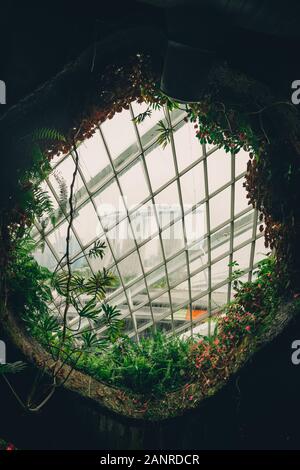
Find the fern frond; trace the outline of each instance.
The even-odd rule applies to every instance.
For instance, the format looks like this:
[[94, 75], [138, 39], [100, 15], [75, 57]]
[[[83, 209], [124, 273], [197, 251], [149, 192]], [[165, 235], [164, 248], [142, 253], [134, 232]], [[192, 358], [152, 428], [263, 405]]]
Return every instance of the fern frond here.
[[59, 188], [59, 207], [57, 217], [58, 219], [62, 217], [64, 213], [68, 212], [67, 211], [68, 201], [68, 187], [66, 182], [62, 175], [57, 172], [54, 172], [53, 174], [56, 181], [57, 181]]
[[58, 131], [55, 129], [45, 128], [41, 128], [35, 130], [32, 135], [32, 140], [33, 142], [48, 141], [64, 141], [66, 140], [64, 136]]
[[51, 218], [53, 217], [54, 212], [54, 208], [53, 203], [47, 191], [43, 190], [39, 187], [33, 189], [33, 197], [35, 205], [35, 213], [38, 218], [40, 218], [46, 214], [47, 215]]

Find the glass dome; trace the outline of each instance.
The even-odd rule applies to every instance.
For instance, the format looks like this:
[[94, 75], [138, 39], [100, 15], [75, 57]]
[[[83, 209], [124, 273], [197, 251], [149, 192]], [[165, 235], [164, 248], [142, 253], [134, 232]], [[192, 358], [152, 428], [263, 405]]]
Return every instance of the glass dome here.
[[[200, 144], [196, 138], [194, 126], [185, 120], [186, 113], [178, 108], [170, 114], [167, 109], [155, 110], [140, 124], [133, 118], [148, 108], [145, 104], [133, 103], [129, 110], [124, 110], [100, 126], [92, 137], [78, 147], [79, 171], [76, 177], [74, 203], [76, 208], [70, 243], [71, 257], [81, 258], [72, 264], [72, 269], [88, 274], [93, 273], [104, 267], [116, 275], [116, 282], [107, 294], [107, 300], [118, 307], [124, 320], [125, 332], [132, 337], [141, 337], [153, 329], [177, 334], [206, 333], [210, 331], [214, 315], [233, 295], [231, 276], [236, 261], [244, 279], [250, 279], [257, 262], [265, 256], [264, 241], [258, 227], [258, 213], [248, 203], [243, 183], [248, 157], [247, 152], [241, 151], [236, 155], [227, 154], [222, 148]], [[36, 251], [35, 256], [41, 265], [54, 269], [65, 254], [68, 206], [60, 203], [62, 187], [67, 194], [75, 167], [75, 156], [71, 153], [57, 159], [53, 164], [53, 171], [42, 187], [50, 194], [59, 220], [54, 227], [36, 222], [34, 236], [36, 240], [44, 239], [44, 248]], [[165, 149], [158, 142], [158, 124], [161, 120], [173, 129]], [[105, 258], [92, 259], [86, 256], [96, 240], [106, 242]], [[69, 322], [74, 325], [79, 320], [69, 311]], [[59, 311], [61, 307], [58, 297], [54, 306]]]

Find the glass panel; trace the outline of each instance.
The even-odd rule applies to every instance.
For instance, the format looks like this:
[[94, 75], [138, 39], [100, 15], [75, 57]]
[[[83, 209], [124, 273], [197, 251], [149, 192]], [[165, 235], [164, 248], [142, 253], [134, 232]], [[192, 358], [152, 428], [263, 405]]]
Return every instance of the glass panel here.
[[149, 196], [149, 192], [147, 186], [143, 167], [141, 161], [137, 160], [134, 164], [131, 165], [125, 170], [120, 174], [119, 179], [123, 194], [126, 206], [127, 206], [128, 210], [131, 210]]
[[229, 274], [229, 266], [228, 268], [229, 261], [229, 257], [225, 257], [225, 258], [213, 264], [212, 263], [211, 270], [212, 286], [216, 285], [223, 281], [227, 279]]
[[74, 219], [73, 223], [76, 231], [81, 241], [82, 245], [86, 246], [93, 240], [101, 235], [102, 231], [100, 223], [95, 210], [91, 202], [88, 202], [84, 207], [79, 210]]
[[206, 315], [208, 312], [208, 306], [209, 302], [208, 295], [199, 295], [200, 293], [198, 295], [198, 297], [200, 297], [195, 300], [193, 300], [193, 308], [197, 310], [203, 310], [203, 315]]
[[265, 246], [265, 242], [264, 237], [262, 237], [257, 240], [256, 239], [255, 247], [254, 264], [255, 264], [265, 258], [267, 254], [271, 252], [270, 248], [266, 248]]
[[107, 185], [94, 197], [94, 201], [97, 212], [101, 219], [104, 229], [107, 229], [117, 223], [117, 221], [125, 217], [126, 212], [122, 197], [116, 182], [112, 182]]
[[[212, 292], [211, 301], [211, 311], [212, 315], [214, 314], [221, 313], [222, 308], [227, 301], [228, 295], [228, 284], [224, 285], [225, 286], [220, 287]], [[213, 332], [213, 328], [211, 328], [212, 333]]]
[[182, 320], [185, 320], [187, 315], [188, 306], [189, 300], [189, 288], [188, 281], [185, 281], [180, 284], [170, 291], [171, 295], [173, 310], [177, 307], [182, 305], [185, 301], [188, 305], [181, 310], [178, 310], [174, 316], [174, 318]]
[[[70, 190], [73, 178], [73, 174], [75, 170], [75, 164], [71, 156], [68, 156], [62, 163], [57, 166], [49, 178], [49, 181], [55, 192], [59, 200], [61, 200], [61, 195], [62, 191], [65, 193], [64, 198], [69, 198]], [[74, 186], [74, 198], [77, 205], [83, 202], [88, 196], [86, 191], [82, 180], [79, 174], [77, 173]], [[67, 205], [68, 208], [68, 202]]]
[[251, 239], [252, 238], [253, 228], [254, 211], [250, 213], [235, 220], [234, 225], [234, 247], [235, 247], [244, 242]]
[[117, 259], [129, 252], [133, 250], [135, 246], [133, 235], [129, 222], [129, 218], [126, 218], [118, 224], [118, 225], [107, 232], [107, 237], [110, 243], [111, 248], [114, 254]]
[[163, 262], [163, 257], [161, 249], [161, 245], [160, 240], [158, 236], [156, 236], [148, 242], [139, 248], [144, 270], [146, 272], [152, 269]]
[[230, 182], [231, 178], [231, 157], [230, 153], [226, 153], [224, 149], [220, 148], [207, 157], [208, 180], [209, 190], [210, 194], [225, 184]]
[[180, 182], [184, 207], [185, 211], [196, 204], [203, 200], [205, 196], [204, 175], [203, 166], [203, 162], [201, 162], [186, 173], [180, 178]]
[[184, 219], [185, 221], [186, 234], [187, 238], [187, 242], [188, 246], [191, 246], [198, 242], [202, 241], [206, 233], [206, 206], [207, 205], [203, 204], [198, 207], [191, 212], [185, 215]]
[[247, 269], [249, 266], [250, 260], [250, 256], [251, 244], [249, 244], [244, 247], [238, 250], [233, 253], [233, 258], [238, 264], [238, 268], [242, 270]]
[[[193, 304], [193, 309], [195, 313], [193, 320], [193, 331], [194, 335], [203, 335], [207, 336], [209, 332], [208, 313], [208, 300], [207, 296], [200, 298], [196, 303]], [[211, 321], [211, 330], [212, 332], [214, 328], [213, 321]]]
[[235, 183], [235, 205], [234, 209], [236, 214], [249, 207], [248, 201], [249, 203], [249, 201], [246, 197], [246, 192], [244, 186], [243, 188], [243, 184], [245, 180], [246, 179], [242, 178]]
[[170, 311], [170, 305], [168, 292], [161, 295], [157, 298], [155, 299], [151, 302], [152, 306], [153, 316], [154, 314], [154, 319], [158, 319], [163, 315]]
[[154, 206], [151, 201], [150, 201], [140, 207], [134, 212], [130, 215], [131, 225], [135, 237], [138, 243], [140, 243], [145, 240], [151, 237], [156, 233], [158, 233], [158, 229], [155, 210]]
[[196, 132], [194, 128], [193, 124], [187, 123], [178, 129], [174, 134], [174, 140], [176, 151], [178, 170], [180, 172], [202, 156], [202, 147], [198, 140], [195, 136]]
[[41, 243], [38, 248], [34, 251], [33, 255], [36, 260], [40, 265], [49, 269], [50, 271], [54, 271], [57, 265], [57, 262], [51, 251], [45, 242], [42, 246]]
[[133, 281], [136, 278], [142, 275], [142, 272], [139, 259], [137, 253], [133, 253], [126, 258], [118, 263], [118, 265], [124, 284], [126, 285]]
[[134, 333], [135, 331], [134, 324], [131, 315], [129, 315], [123, 319], [124, 325], [124, 329], [122, 330], [125, 335], [127, 334]]
[[205, 244], [201, 246], [199, 244], [198, 246], [198, 250], [188, 250], [189, 258], [190, 272], [192, 273], [195, 271], [200, 269], [208, 263], [207, 249], [206, 242], [205, 240]]
[[113, 305], [117, 306], [119, 310], [120, 310], [122, 315], [124, 314], [128, 314], [128, 308], [126, 296], [124, 291], [122, 291], [119, 295], [115, 295], [115, 293], [112, 300]]
[[175, 171], [172, 153], [171, 145], [169, 143], [164, 150], [160, 145], [156, 147], [148, 153], [145, 157], [150, 180], [153, 193], [157, 190], [175, 176]]
[[[144, 279], [142, 279], [136, 283], [132, 286], [126, 290], [129, 301], [131, 308], [136, 308], [137, 306], [146, 302], [148, 298], [146, 287], [146, 285]], [[150, 318], [151, 320], [151, 316], [149, 307], [144, 307], [142, 313], [140, 310], [140, 314], [149, 321]]]
[[[140, 339], [142, 337], [150, 336], [154, 329], [152, 320], [152, 318], [150, 322], [149, 319], [144, 317], [142, 313], [141, 315], [139, 309], [136, 313], [136, 321]], [[141, 311], [143, 310], [142, 308]]]
[[115, 161], [115, 165], [119, 166], [131, 156], [137, 153], [138, 149], [134, 127], [129, 110], [124, 110], [120, 113], [116, 113], [111, 120], [106, 120], [101, 126], [102, 131], [112, 157]]
[[106, 179], [112, 175], [112, 170], [103, 141], [101, 137], [100, 133], [97, 129], [95, 133], [91, 138], [84, 141], [77, 149], [79, 156], [79, 165], [90, 190], [98, 186]]
[[156, 326], [157, 331], [158, 331], [162, 332], [166, 334], [171, 332], [172, 330], [172, 319], [171, 315], [168, 316], [163, 318]]
[[[191, 326], [190, 319], [187, 321], [176, 322], [176, 327], [174, 331], [175, 335], [179, 335], [182, 337], [189, 337], [191, 333], [190, 328], [191, 330]], [[187, 308], [187, 313], [188, 311], [188, 306]], [[189, 315], [189, 313], [186, 314]]]
[[85, 278], [89, 277], [93, 274], [87, 260], [87, 257], [81, 255], [77, 258], [76, 256], [75, 261], [73, 259], [71, 266], [71, 270], [73, 273], [75, 272], [79, 273], [85, 277]]
[[162, 240], [164, 249], [165, 257], [168, 258], [179, 251], [184, 248], [184, 238], [182, 220], [179, 221], [162, 231]]
[[155, 202], [158, 214], [159, 222], [161, 228], [162, 228], [169, 224], [173, 220], [181, 217], [182, 213], [179, 198], [178, 190], [176, 181], [156, 195]]
[[241, 149], [238, 154], [235, 155], [235, 172], [236, 176], [239, 176], [240, 174], [245, 172], [247, 168], [247, 164], [249, 160], [249, 154], [242, 149]]
[[[67, 229], [68, 225], [67, 222], [64, 222], [51, 233], [48, 237], [51, 244], [60, 259], [65, 254], [66, 250], [66, 245]], [[78, 243], [72, 230], [71, 229], [70, 236], [70, 241], [69, 245], [70, 255], [72, 257], [80, 251], [80, 247]]]
[[211, 239], [211, 248], [212, 252], [211, 255], [212, 259], [214, 259], [226, 252], [229, 251], [230, 247], [230, 232], [231, 228], [230, 225], [226, 225], [225, 227], [216, 232], [212, 234]]
[[181, 281], [182, 279], [187, 277], [186, 255], [185, 252], [178, 255], [178, 256], [167, 263], [167, 269], [169, 280], [169, 282], [171, 286]]
[[218, 194], [212, 198], [211, 198], [209, 202], [210, 206], [210, 219], [211, 229], [215, 228], [230, 218], [230, 188], [227, 189]]
[[[137, 123], [138, 130], [140, 135], [142, 139], [142, 143], [144, 148], [155, 138], [157, 138], [157, 129], [156, 125], [160, 120], [164, 119], [164, 114], [163, 109], [155, 110], [151, 108], [150, 111], [150, 116], [147, 116], [141, 123]], [[135, 117], [142, 113], [145, 113], [149, 107], [146, 103], [141, 103], [134, 102], [132, 105], [133, 112]]]
[[151, 298], [157, 297], [161, 292], [166, 290], [168, 287], [166, 272], [165, 267], [161, 266], [162, 267], [158, 268], [154, 271], [146, 276], [146, 280], [150, 294]]
[[207, 268], [193, 276], [191, 276], [191, 284], [192, 298], [197, 297], [202, 291], [206, 291], [208, 288], [208, 270]]

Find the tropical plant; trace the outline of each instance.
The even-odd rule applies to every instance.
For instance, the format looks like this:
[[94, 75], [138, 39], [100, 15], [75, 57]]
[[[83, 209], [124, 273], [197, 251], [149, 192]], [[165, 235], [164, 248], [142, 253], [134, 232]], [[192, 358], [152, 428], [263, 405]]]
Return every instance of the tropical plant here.
[[[33, 402], [33, 391], [25, 408], [32, 410], [40, 409], [51, 397], [58, 385], [62, 384], [68, 377], [58, 381], [60, 371], [66, 363], [77, 362], [83, 352], [89, 353], [95, 349], [107, 347], [109, 342], [116, 341], [120, 334], [123, 324], [119, 319], [119, 310], [105, 303], [106, 289], [112, 288], [116, 277], [105, 269], [89, 275], [72, 269], [72, 264], [84, 255], [71, 260], [70, 255], [70, 234], [74, 218], [75, 204], [74, 184], [78, 170], [79, 160], [77, 149], [74, 143], [74, 150], [76, 157], [76, 164], [69, 190], [67, 190], [63, 178], [58, 179], [61, 190], [60, 210], [66, 211], [66, 195], [68, 195], [69, 212], [66, 241], [66, 250], [53, 272], [39, 265], [32, 254], [40, 246], [31, 238], [30, 227], [34, 217], [38, 218], [42, 226], [46, 214], [55, 225], [56, 220], [52, 203], [47, 192], [41, 189], [40, 183], [50, 170], [49, 166], [38, 173], [27, 173], [22, 184], [27, 188], [25, 205], [29, 214], [28, 227], [24, 226], [22, 232], [15, 233], [14, 248], [6, 268], [5, 281], [10, 303], [15, 311], [21, 312], [28, 329], [51, 354], [54, 362], [51, 372], [51, 381], [47, 395], [38, 405]], [[33, 149], [42, 148], [46, 141], [55, 139], [64, 140], [58, 132], [47, 129], [41, 129], [33, 134]], [[104, 242], [96, 241], [86, 256], [92, 258], [103, 258], [105, 247]], [[77, 320], [76, 325], [72, 327], [68, 324], [70, 307]], [[97, 332], [99, 326], [104, 327], [106, 333], [99, 336]], [[33, 389], [37, 388], [36, 382]]]
[[157, 139], [158, 144], [162, 146], [163, 149], [165, 149], [167, 145], [171, 142], [171, 136], [174, 129], [173, 126], [169, 126], [165, 124], [163, 120], [160, 120], [157, 125], [158, 127], [157, 131], [159, 135]]
[[81, 368], [98, 379], [139, 393], [152, 394], [159, 394], [176, 389], [185, 384], [189, 375], [189, 351], [192, 340], [181, 339], [178, 337], [168, 337], [162, 333], [157, 333], [142, 339], [137, 343], [127, 337], [122, 338], [106, 351], [97, 351], [91, 355], [84, 354], [78, 362], [77, 367]]

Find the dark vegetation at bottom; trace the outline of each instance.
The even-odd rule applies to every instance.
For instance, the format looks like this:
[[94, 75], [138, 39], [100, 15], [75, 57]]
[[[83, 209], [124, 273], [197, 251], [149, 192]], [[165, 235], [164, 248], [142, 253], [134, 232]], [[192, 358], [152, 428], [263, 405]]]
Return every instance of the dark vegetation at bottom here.
[[[294, 366], [291, 361], [291, 342], [300, 336], [300, 319], [296, 318], [277, 339], [263, 349], [216, 396], [205, 401], [199, 409], [182, 417], [159, 423], [141, 423], [121, 418], [99, 408], [70, 392], [63, 390], [58, 391], [48, 405], [38, 414], [24, 414], [11, 395], [3, 382], [0, 383], [0, 435], [13, 442], [21, 449], [111, 449], [192, 449], [196, 450], [207, 449], [300, 449], [300, 429], [299, 425], [300, 411], [299, 403], [300, 383], [300, 366]], [[30, 380], [29, 370], [24, 374], [17, 374], [13, 379], [25, 392], [26, 384], [24, 380]], [[8, 359], [20, 359], [19, 355]]]

